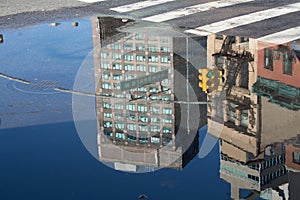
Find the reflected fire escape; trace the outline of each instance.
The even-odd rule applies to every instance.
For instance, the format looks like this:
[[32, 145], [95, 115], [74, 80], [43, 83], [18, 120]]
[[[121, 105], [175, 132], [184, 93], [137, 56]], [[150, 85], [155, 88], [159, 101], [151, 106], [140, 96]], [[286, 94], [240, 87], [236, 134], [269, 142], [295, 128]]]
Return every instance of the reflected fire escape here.
[[[219, 52], [215, 53], [211, 56], [214, 56], [216, 61], [220, 58], [225, 58], [229, 63], [226, 67], [227, 74], [225, 84], [224, 82], [223, 90], [226, 94], [227, 98], [231, 93], [232, 88], [235, 84], [238, 75], [243, 65], [248, 63], [254, 61], [252, 54], [244, 49], [242, 52], [240, 52], [233, 50], [232, 45], [234, 42], [235, 37], [233, 36], [226, 36], [226, 37]], [[216, 67], [220, 68], [218, 65]]]

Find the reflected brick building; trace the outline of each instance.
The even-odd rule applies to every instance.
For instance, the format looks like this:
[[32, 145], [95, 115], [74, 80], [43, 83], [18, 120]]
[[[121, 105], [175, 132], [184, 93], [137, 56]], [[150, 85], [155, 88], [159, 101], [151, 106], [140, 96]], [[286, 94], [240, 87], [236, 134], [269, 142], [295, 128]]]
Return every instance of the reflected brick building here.
[[[221, 139], [220, 146], [221, 152], [220, 177], [231, 184], [231, 197], [235, 199], [240, 199], [240, 190], [245, 189], [253, 192], [246, 198], [262, 197], [267, 199], [271, 196], [287, 195], [287, 184], [288, 178], [285, 163], [285, 141], [298, 135], [299, 131], [300, 112], [296, 110], [284, 105], [284, 99], [277, 98], [279, 103], [275, 104], [266, 95], [257, 95], [257, 88], [263, 89], [275, 85], [269, 82], [262, 86], [261, 83], [262, 77], [258, 76], [262, 69], [261, 52], [266, 52], [259, 47], [259, 43], [255, 40], [239, 37], [230, 37], [219, 35], [210, 35], [208, 38], [208, 62], [212, 66], [216, 66], [224, 69], [226, 79], [232, 79], [227, 87], [225, 82], [226, 95], [222, 99], [218, 99], [218, 94], [212, 94], [208, 95], [208, 100], [216, 103], [208, 106], [208, 130], [210, 134]], [[243, 52], [247, 52], [252, 55], [253, 60], [239, 61], [246, 53]], [[220, 131], [215, 129], [213, 125], [217, 123], [224, 124], [224, 128]], [[276, 84], [285, 84], [278, 81], [285, 78], [276, 79]], [[297, 83], [294, 81], [294, 86], [288, 86], [295, 88]], [[297, 77], [297, 70], [292, 73]], [[277, 89], [271, 94], [276, 94]], [[277, 87], [283, 89], [281, 85]], [[285, 102], [287, 104], [291, 102]]]

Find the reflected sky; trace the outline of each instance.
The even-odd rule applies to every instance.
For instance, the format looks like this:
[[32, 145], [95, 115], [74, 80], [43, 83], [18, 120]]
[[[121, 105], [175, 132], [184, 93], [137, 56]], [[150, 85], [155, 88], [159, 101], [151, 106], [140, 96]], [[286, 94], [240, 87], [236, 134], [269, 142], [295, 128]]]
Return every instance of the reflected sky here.
[[1, 160], [0, 175], [0, 199], [16, 199], [20, 198], [41, 199], [137, 199], [139, 195], [146, 194], [149, 199], [240, 199], [285, 199], [297, 196], [294, 188], [300, 184], [296, 181], [300, 170], [299, 122], [300, 116], [299, 41], [282, 44], [276, 44], [244, 37], [213, 34], [206, 37], [190, 37], [173, 27], [161, 26], [106, 17], [94, 17], [90, 19], [77, 20], [79, 26], [72, 26], [72, 21], [63, 21], [58, 24], [44, 24], [17, 30], [3, 31], [4, 43], [0, 45], [0, 89], [2, 96], [0, 103], [0, 156]]

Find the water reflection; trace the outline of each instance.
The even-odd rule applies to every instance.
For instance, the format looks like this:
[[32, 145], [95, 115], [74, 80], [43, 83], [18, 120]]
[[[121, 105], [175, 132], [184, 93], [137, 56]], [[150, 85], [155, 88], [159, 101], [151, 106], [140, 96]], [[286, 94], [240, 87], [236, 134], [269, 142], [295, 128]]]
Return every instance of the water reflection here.
[[[209, 46], [214, 48], [208, 49], [208, 59], [225, 70], [225, 84], [226, 99], [221, 106], [208, 106], [208, 119], [209, 133], [221, 138], [220, 147], [221, 151], [220, 160], [220, 177], [231, 185], [231, 199], [250, 199], [257, 198], [270, 199], [274, 198], [283, 199], [294, 199], [293, 194], [288, 192], [289, 187], [288, 178], [288, 171], [299, 169], [299, 155], [297, 145], [299, 141], [299, 93], [300, 82], [298, 73], [299, 61], [289, 44], [277, 45], [268, 44], [252, 39], [240, 37], [231, 37], [219, 35], [212, 35], [207, 37]], [[215, 132], [211, 125], [213, 119], [209, 116], [217, 116], [224, 119], [224, 126], [221, 134]], [[241, 55], [247, 52], [255, 58], [243, 63]], [[246, 195], [242, 196], [243, 189], [252, 191]], [[207, 99], [216, 98], [217, 94], [210, 94]], [[235, 81], [227, 81], [233, 77]], [[232, 71], [232, 65], [236, 66]]]
[[[94, 42], [95, 49], [94, 54], [95, 61], [96, 101], [98, 128], [98, 146], [99, 160], [118, 170], [136, 172], [148, 172], [163, 167], [181, 169], [198, 153], [199, 149], [198, 129], [206, 124], [206, 106], [197, 103], [205, 101], [206, 96], [202, 93], [198, 93], [197, 78], [199, 64], [195, 67], [188, 60], [192, 54], [196, 54], [205, 50], [197, 43], [193, 44], [184, 35], [171, 30], [167, 32], [165, 27], [135, 27], [120, 33], [117, 29], [124, 28], [124, 22], [120, 19], [105, 17], [94, 18], [94, 27], [98, 27], [99, 32], [94, 34], [99, 36]], [[189, 102], [195, 102], [191, 106]], [[130, 20], [125, 22], [131, 24]], [[200, 114], [204, 117], [199, 118]], [[156, 31], [165, 31], [160, 33]]]
[[[91, 123], [77, 130], [81, 139], [88, 137], [95, 146], [89, 146], [87, 140], [82, 140], [83, 144], [94, 151], [96, 159], [116, 170], [135, 173], [150, 172], [163, 168], [182, 170], [194, 159], [196, 164], [187, 170], [193, 171], [188, 176], [187, 187], [193, 187], [200, 180], [202, 193], [206, 185], [217, 182], [221, 179], [230, 185], [230, 197], [234, 199], [297, 199], [299, 195], [300, 147], [300, 111], [299, 46], [297, 42], [276, 45], [245, 37], [220, 35], [212, 35], [202, 38], [190, 38], [171, 27], [163, 27], [106, 17], [97, 17], [92, 19], [92, 31], [93, 47], [92, 62], [86, 62], [90, 68], [84, 72], [82, 88], [88, 88], [93, 90], [79, 90], [70, 88], [71, 84], [61, 85], [62, 80], [52, 81], [57, 74], [37, 82], [30, 80], [31, 74], [22, 78], [18, 73], [14, 74], [5, 70], [0, 72], [1, 78], [12, 82], [20, 88], [30, 85], [32, 89], [42, 89], [47, 98], [35, 100], [37, 93], [30, 92], [33, 96], [27, 97], [34, 107], [38, 101], [44, 107], [45, 99], [55, 105], [60, 103], [56, 98], [50, 99], [49, 94], [56, 97], [67, 93], [93, 100], [92, 103], [78, 102], [85, 106], [80, 110], [73, 109], [73, 115], [80, 115], [86, 120], [95, 120], [95, 129], [88, 127]], [[214, 161], [208, 159], [208, 163], [204, 163], [196, 155], [202, 158], [215, 158], [209, 153], [216, 143], [220, 151], [216, 153], [219, 167], [210, 168]], [[209, 134], [216, 140], [207, 139], [199, 146], [199, 128], [205, 129], [207, 124]], [[55, 122], [56, 115], [51, 117], [47, 111], [44, 121], [35, 120], [35, 124]], [[172, 181], [159, 179], [162, 189], [175, 187]], [[213, 180], [206, 180], [206, 173], [218, 174]], [[220, 196], [225, 197], [223, 183], [217, 186], [222, 189]], [[5, 121], [12, 121], [10, 126], [17, 126], [13, 119], [6, 117]], [[199, 81], [199, 72], [207, 76]], [[16, 99], [23, 101], [24, 95], [19, 94]], [[161, 174], [178, 173], [162, 170]], [[70, 101], [65, 108], [71, 110]], [[19, 115], [21, 109], [10, 105], [16, 109]], [[73, 120], [78, 124], [86, 122]], [[208, 192], [203, 196], [213, 195]], [[89, 116], [90, 109], [94, 115]], [[195, 176], [197, 180], [190, 183]], [[107, 175], [113, 172], [106, 170]], [[209, 168], [207, 172], [203, 166]], [[112, 180], [118, 182], [117, 177]]]

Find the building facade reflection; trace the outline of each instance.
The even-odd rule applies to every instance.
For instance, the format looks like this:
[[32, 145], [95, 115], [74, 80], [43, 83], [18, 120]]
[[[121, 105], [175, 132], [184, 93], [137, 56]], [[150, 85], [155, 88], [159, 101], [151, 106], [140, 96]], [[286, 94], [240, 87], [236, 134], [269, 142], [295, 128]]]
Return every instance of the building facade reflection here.
[[[300, 80], [297, 67], [299, 62], [289, 45], [270, 46], [252, 39], [219, 35], [210, 35], [208, 41], [208, 63], [224, 69], [226, 79], [224, 88], [226, 95], [222, 101], [222, 106], [208, 106], [208, 125], [210, 134], [220, 138], [220, 147], [221, 151], [220, 160], [220, 177], [231, 185], [231, 199], [241, 199], [241, 190], [248, 190], [252, 191], [245, 199], [261, 198], [268, 199], [277, 198], [281, 199], [288, 198], [288, 165], [291, 165], [291, 160], [297, 161], [297, 153], [292, 153], [296, 145], [289, 144], [292, 138], [300, 134], [298, 125], [300, 114], [298, 110], [298, 104]], [[211, 122], [225, 123], [221, 133], [215, 132]], [[245, 51], [254, 58], [244, 61], [240, 61]], [[208, 94], [208, 100], [216, 98], [217, 94]], [[275, 53], [277, 57], [275, 62], [274, 57]], [[233, 81], [228, 82], [233, 77]], [[233, 72], [232, 65], [235, 68]]]
[[[182, 111], [190, 108], [186, 105], [179, 104], [176, 96], [179, 92], [186, 96], [188, 87], [176, 83], [177, 77], [175, 71], [180, 72], [183, 63], [185, 67], [187, 62], [175, 53], [175, 42], [182, 39], [169, 36], [161, 36], [150, 31], [119, 33], [116, 29], [126, 25], [119, 19], [103, 17], [94, 19], [94, 46], [96, 93], [96, 105], [98, 121], [98, 149], [100, 161], [111, 163], [115, 169], [124, 171], [143, 172], [165, 167], [178, 169], [182, 169], [199, 151], [198, 134], [197, 129], [207, 123], [203, 116], [196, 129], [189, 129], [189, 118], [183, 117]], [[125, 81], [132, 86], [137, 82], [131, 82], [143, 77], [158, 76], [158, 72], [167, 72], [168, 78], [152, 82], [145, 85], [124, 90], [121, 83]], [[197, 106], [201, 113], [205, 117], [206, 106]], [[204, 94], [197, 94], [197, 100], [205, 99]], [[175, 136], [181, 131], [186, 132], [179, 137]], [[191, 70], [189, 74], [197, 73], [197, 70]]]

